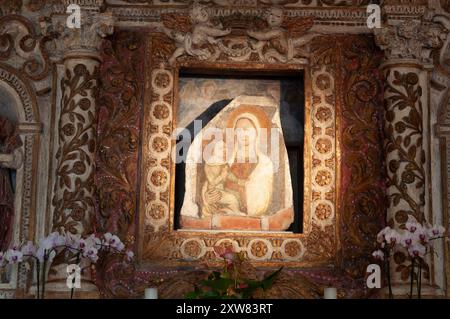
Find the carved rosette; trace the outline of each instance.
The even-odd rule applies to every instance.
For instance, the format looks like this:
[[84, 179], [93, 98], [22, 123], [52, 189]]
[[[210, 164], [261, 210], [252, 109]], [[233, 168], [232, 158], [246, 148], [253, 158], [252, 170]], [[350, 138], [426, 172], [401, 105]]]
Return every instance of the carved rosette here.
[[149, 165], [145, 182], [146, 187], [145, 193], [150, 200], [146, 201], [145, 208], [145, 225], [153, 228], [155, 232], [161, 231], [166, 228], [169, 217], [169, 210], [170, 160], [172, 125], [172, 104], [173, 74], [162, 66], [153, 70], [150, 78], [153, 95], [152, 101], [148, 110], [148, 117], [150, 120], [150, 127], [147, 146], [150, 156], [148, 160]]
[[312, 218], [315, 224], [321, 227], [322, 229], [334, 223], [335, 210], [334, 203], [335, 181], [335, 128], [334, 89], [334, 77], [325, 66], [313, 69], [312, 76], [312, 80], [313, 100], [311, 113], [312, 125], [312, 169], [311, 173], [312, 181]]

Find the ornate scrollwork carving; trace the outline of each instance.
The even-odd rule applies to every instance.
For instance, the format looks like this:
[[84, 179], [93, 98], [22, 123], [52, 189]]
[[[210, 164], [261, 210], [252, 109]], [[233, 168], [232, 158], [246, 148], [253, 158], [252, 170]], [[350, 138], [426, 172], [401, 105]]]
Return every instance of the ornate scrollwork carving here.
[[387, 25], [386, 27], [375, 29], [376, 40], [378, 45], [384, 50], [387, 59], [415, 59], [423, 63], [432, 63], [432, 51], [441, 47], [445, 38], [445, 34], [441, 26], [432, 22], [408, 19], [401, 22], [395, 25]]
[[53, 229], [69, 231], [73, 233], [88, 234], [94, 229], [94, 179], [95, 169], [94, 165], [96, 142], [96, 119], [95, 100], [97, 88], [98, 66], [89, 68], [85, 65], [71, 61], [64, 78], [61, 82], [62, 95], [61, 112], [59, 123], [59, 148], [56, 154], [58, 165], [56, 171], [55, 195], [52, 202], [55, 207], [53, 221]]
[[[251, 56], [256, 55], [261, 62], [282, 62], [301, 63], [309, 54], [305, 47], [318, 33], [306, 33], [313, 25], [314, 21], [312, 17], [301, 18], [286, 18], [282, 9], [278, 8], [269, 8], [265, 14], [265, 20], [253, 17], [246, 17], [238, 13], [224, 19], [211, 18], [205, 6], [195, 4], [191, 9], [189, 17], [179, 14], [170, 13], [162, 15], [162, 30], [176, 44], [168, 61], [170, 65], [174, 65], [177, 59], [185, 55], [200, 60], [215, 61], [224, 56], [231, 61], [245, 61], [252, 60]], [[248, 29], [245, 33], [241, 34], [244, 29]], [[228, 29], [224, 29], [223, 25], [227, 25]], [[240, 37], [234, 36], [241, 33]]]
[[385, 126], [388, 175], [389, 204], [394, 211], [391, 217], [399, 224], [407, 223], [409, 214], [420, 222], [424, 221], [424, 202], [425, 175], [424, 166], [426, 159], [423, 147], [423, 128], [422, 124], [423, 110], [421, 97], [422, 90], [418, 75], [413, 72], [404, 72], [388, 70], [386, 76], [385, 98], [386, 102], [386, 119]]
[[[343, 128], [350, 127], [361, 129], [361, 123], [354, 123], [358, 118], [353, 107], [359, 108], [365, 103], [371, 103], [373, 112], [379, 97], [379, 82], [370, 80], [374, 66], [368, 63], [367, 56], [374, 52], [370, 46], [371, 40], [365, 41], [356, 36], [344, 41], [345, 45], [329, 37], [314, 39], [312, 46], [312, 60], [311, 77], [316, 92], [310, 110], [313, 126], [310, 133], [312, 137], [311, 145], [315, 152], [311, 162], [313, 168], [311, 200], [313, 204], [308, 207], [314, 215], [306, 237], [263, 236], [243, 236], [239, 234], [201, 235], [182, 236], [171, 230], [170, 213], [170, 142], [174, 80], [173, 73], [163, 63], [173, 55], [174, 44], [165, 37], [158, 36], [148, 39], [149, 65], [153, 65], [146, 82], [149, 91], [143, 126], [143, 172], [141, 201], [142, 219], [139, 259], [152, 262], [153, 266], [188, 265], [207, 263], [212, 267], [219, 265], [220, 261], [214, 256], [213, 247], [217, 245], [233, 245], [236, 251], [241, 252], [256, 265], [263, 267], [283, 264], [296, 265], [300, 262], [307, 264], [333, 263], [336, 256], [336, 246], [340, 240], [336, 238], [336, 224], [348, 223], [349, 241], [343, 249], [344, 267], [356, 262], [355, 270], [350, 270], [351, 277], [361, 279], [360, 267], [365, 259], [357, 260], [364, 254], [370, 257], [368, 239], [372, 237], [381, 225], [383, 208], [372, 206], [372, 197], [383, 193], [380, 178], [380, 171], [373, 167], [374, 176], [364, 181], [365, 173], [356, 170], [357, 178], [351, 186], [347, 185], [348, 197], [345, 204], [349, 209], [342, 221], [340, 215], [335, 214], [335, 204], [337, 199], [336, 186], [341, 177], [335, 177], [336, 163], [336, 149], [335, 104], [342, 99], [347, 99], [345, 110], [351, 113]], [[127, 275], [122, 282], [106, 280], [105, 285], [117, 285], [121, 289], [128, 285], [130, 294], [142, 293], [143, 288], [136, 278], [149, 282], [156, 276], [165, 277], [151, 267], [148, 272], [129, 269], [118, 270], [117, 276], [134, 272], [135, 276]], [[182, 291], [192, 289], [192, 283], [187, 278], [198, 281], [200, 274], [183, 270], [161, 284], [161, 297], [181, 296]], [[379, 156], [378, 124], [371, 122], [366, 133], [367, 153], [349, 156], [355, 168], [372, 165], [376, 159], [372, 151], [376, 149]], [[354, 64], [359, 63], [364, 66], [361, 72], [351, 68], [344, 78], [338, 77], [340, 71]], [[354, 139], [349, 139], [342, 149], [342, 155], [355, 151], [353, 145]], [[312, 291], [299, 293], [290, 291], [290, 297], [318, 297]], [[105, 294], [120, 295], [124, 293], [107, 286]], [[337, 99], [336, 85], [343, 87], [344, 80], [349, 82]], [[217, 62], [229, 61], [229, 57], [222, 55]], [[363, 119], [368, 121], [371, 113], [366, 112]], [[104, 215], [103, 220], [109, 221], [110, 216]], [[134, 64], [125, 58], [127, 66]], [[355, 56], [356, 47], [362, 50]], [[356, 202], [351, 201], [351, 196], [358, 198]], [[333, 280], [342, 280], [339, 274]], [[116, 75], [121, 79], [123, 70]], [[350, 56], [347, 61], [343, 58], [346, 54]], [[370, 193], [370, 188], [375, 189], [374, 194]], [[134, 185], [130, 183], [125, 187], [130, 188]], [[114, 156], [120, 161], [119, 153]], [[303, 281], [300, 285], [308, 286]], [[173, 282], [176, 277], [179, 283]], [[355, 251], [362, 253], [355, 255]]]
[[141, 119], [144, 78], [141, 71], [144, 67], [144, 46], [143, 41], [137, 34], [117, 33], [111, 41], [105, 41], [102, 51], [102, 58], [104, 62], [100, 68], [101, 85], [98, 101], [99, 108], [98, 137], [96, 184], [98, 189], [99, 209], [99, 230], [116, 232], [122, 239], [131, 244], [134, 242], [135, 219], [137, 207], [136, 197], [137, 183], [137, 170], [140, 123]]
[[343, 40], [342, 70], [345, 70], [341, 79], [342, 95], [342, 172], [344, 180], [341, 191], [342, 205], [342, 218], [340, 222], [343, 259], [342, 268], [354, 277], [362, 279], [365, 273], [367, 264], [371, 262], [370, 257], [376, 236], [383, 224], [386, 212], [385, 197], [383, 151], [382, 117], [383, 113], [381, 96], [382, 84], [378, 69], [381, 62], [381, 55], [374, 45], [373, 39], [359, 38]]
[[46, 45], [52, 53], [53, 60], [60, 60], [64, 56], [83, 55], [89, 55], [98, 56], [103, 38], [113, 33], [114, 25], [114, 16], [110, 13], [99, 13], [98, 8], [94, 11], [88, 4], [80, 3], [82, 18], [81, 28], [75, 28], [71, 29], [66, 26], [66, 16], [54, 16], [51, 21], [45, 19], [41, 21], [41, 27], [45, 35], [54, 40]]
[[7, 63], [33, 80], [37, 81], [43, 79], [49, 74], [50, 70], [49, 59], [46, 48], [46, 43], [50, 41], [50, 37], [44, 36], [39, 36], [35, 31], [33, 26], [29, 20], [21, 16], [13, 15], [0, 17], [0, 61]]

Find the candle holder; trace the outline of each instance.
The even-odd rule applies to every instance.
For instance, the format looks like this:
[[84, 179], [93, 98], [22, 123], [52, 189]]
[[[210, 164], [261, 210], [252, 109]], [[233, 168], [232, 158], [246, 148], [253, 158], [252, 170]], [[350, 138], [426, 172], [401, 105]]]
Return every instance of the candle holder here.
[[324, 288], [324, 299], [337, 299], [337, 288], [333, 287], [328, 287]]
[[144, 299], [158, 299], [158, 289], [155, 287], [149, 287], [151, 288], [146, 288], [144, 294]]

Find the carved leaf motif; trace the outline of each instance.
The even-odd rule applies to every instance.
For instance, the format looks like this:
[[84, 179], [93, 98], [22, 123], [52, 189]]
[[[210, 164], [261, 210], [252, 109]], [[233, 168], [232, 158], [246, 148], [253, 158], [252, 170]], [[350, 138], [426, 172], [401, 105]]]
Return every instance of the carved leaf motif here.
[[163, 13], [161, 16], [161, 20], [165, 27], [169, 29], [175, 30], [183, 33], [187, 33], [192, 32], [192, 24], [190, 19], [188, 15], [175, 13]]
[[287, 29], [291, 37], [298, 37], [304, 34], [310, 29], [311, 29], [314, 24], [314, 17], [298, 18], [285, 18], [282, 26]]
[[[384, 198], [384, 187], [383, 183], [384, 171], [382, 156], [382, 133], [381, 128], [382, 108], [379, 92], [381, 87], [380, 80], [375, 74], [380, 62], [380, 56], [373, 44], [373, 39], [365, 39], [358, 37], [343, 39], [339, 44], [335, 43], [337, 51], [342, 49], [341, 65], [348, 65], [339, 81], [342, 97], [343, 126], [342, 130], [343, 142], [342, 146], [343, 152], [342, 170], [348, 181], [342, 184], [342, 218], [340, 225], [342, 234], [343, 268], [354, 278], [362, 278], [372, 250], [376, 235], [380, 228], [385, 213]], [[391, 171], [396, 171], [398, 163], [391, 161], [388, 166]], [[395, 114], [386, 114], [386, 120], [391, 120], [395, 119]], [[399, 200], [395, 197], [391, 199], [396, 206]]]
[[96, 181], [98, 188], [99, 206], [98, 210], [99, 230], [115, 232], [128, 244], [133, 244], [135, 236], [135, 219], [137, 207], [136, 193], [137, 187], [137, 170], [140, 118], [142, 104], [144, 47], [142, 39], [136, 33], [117, 32], [111, 41], [105, 41], [102, 50], [104, 62], [101, 67], [100, 74], [102, 80], [99, 95], [99, 117], [97, 141], [98, 145]]

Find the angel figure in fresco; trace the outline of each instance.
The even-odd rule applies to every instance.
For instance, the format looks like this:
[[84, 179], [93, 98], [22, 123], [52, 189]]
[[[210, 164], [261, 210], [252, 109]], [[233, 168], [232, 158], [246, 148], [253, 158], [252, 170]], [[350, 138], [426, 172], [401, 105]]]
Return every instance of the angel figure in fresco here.
[[209, 14], [205, 6], [198, 4], [194, 4], [188, 17], [178, 14], [166, 14], [162, 16], [163, 28], [164, 33], [170, 38], [174, 40], [176, 44], [176, 48], [169, 60], [169, 64], [172, 65], [175, 63], [177, 58], [185, 54], [199, 58], [201, 60], [216, 60], [221, 52], [215, 50], [211, 51], [211, 44], [217, 43], [217, 38], [230, 34], [230, 29], [224, 30], [222, 24], [213, 24]]
[[266, 13], [266, 21], [268, 28], [264, 30], [251, 30], [247, 31], [249, 36], [257, 41], [252, 43], [252, 47], [256, 50], [263, 61], [274, 62], [282, 62], [295, 61], [298, 56], [307, 57], [308, 53], [301, 48], [312, 40], [318, 33], [305, 33], [312, 27], [314, 22], [312, 17], [304, 18], [284, 18], [282, 9], [277, 7], [272, 7]]
[[14, 218], [14, 201], [15, 197], [10, 173], [10, 169], [17, 169], [22, 164], [22, 154], [20, 148], [22, 142], [20, 138], [16, 133], [15, 125], [7, 119], [0, 116], [0, 251], [5, 250], [10, 244], [12, 233], [12, 225]]

